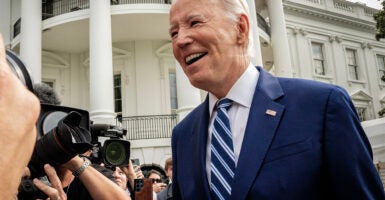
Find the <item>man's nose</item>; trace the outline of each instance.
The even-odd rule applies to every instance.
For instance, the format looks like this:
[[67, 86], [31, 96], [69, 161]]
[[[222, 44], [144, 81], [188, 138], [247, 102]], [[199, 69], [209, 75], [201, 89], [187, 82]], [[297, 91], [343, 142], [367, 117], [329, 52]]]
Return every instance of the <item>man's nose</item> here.
[[181, 28], [178, 32], [177, 41], [177, 45], [179, 48], [183, 48], [188, 45], [192, 43], [193, 41], [193, 40], [189, 31], [185, 29]]

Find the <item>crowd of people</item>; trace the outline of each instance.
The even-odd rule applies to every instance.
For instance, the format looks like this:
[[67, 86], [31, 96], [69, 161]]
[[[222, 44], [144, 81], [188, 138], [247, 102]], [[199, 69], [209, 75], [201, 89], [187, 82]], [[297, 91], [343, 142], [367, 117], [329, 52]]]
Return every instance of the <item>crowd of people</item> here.
[[[67, 158], [64, 163], [53, 163], [44, 165], [45, 178], [33, 178], [33, 184], [51, 200], [82, 199], [130, 199], [137, 194], [138, 180], [152, 183], [149, 187], [153, 199], [303, 199], [385, 199], [384, 189], [372, 161], [372, 151], [353, 104], [346, 91], [338, 86], [307, 80], [275, 77], [267, 72], [261, 67], [256, 67], [250, 62], [251, 32], [247, 2], [242, 0], [173, 0], [170, 10], [170, 34], [174, 56], [189, 79], [191, 85], [208, 92], [206, 100], [191, 112], [173, 129], [172, 140], [172, 158], [166, 160], [164, 170], [169, 181], [165, 182], [160, 171], [151, 170], [144, 173], [139, 166], [134, 166], [130, 160], [127, 165], [107, 167], [90, 162], [85, 150], [75, 155], [64, 152]], [[31, 170], [26, 167], [31, 158], [36, 140], [36, 125], [44, 95], [38, 98], [22, 84], [12, 72], [7, 64], [3, 41], [0, 36], [0, 147], [0, 161], [0, 199], [16, 199], [21, 179], [28, 179]]]

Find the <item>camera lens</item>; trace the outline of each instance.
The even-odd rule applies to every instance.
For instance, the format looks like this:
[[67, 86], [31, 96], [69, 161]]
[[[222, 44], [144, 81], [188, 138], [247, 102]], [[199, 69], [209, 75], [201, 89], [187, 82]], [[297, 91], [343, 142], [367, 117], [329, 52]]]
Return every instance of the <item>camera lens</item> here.
[[119, 165], [125, 161], [127, 156], [125, 147], [122, 143], [116, 142], [110, 142], [106, 148], [106, 161], [112, 165]]
[[68, 113], [67, 113], [60, 111], [56, 111], [49, 113], [45, 116], [44, 117], [42, 126], [43, 134], [45, 134], [47, 133], [58, 125], [58, 122], [65, 117]]
[[7, 49], [6, 52], [6, 60], [9, 66], [12, 71], [25, 86], [31, 91], [33, 91], [33, 82], [32, 77], [28, 74], [30, 74], [28, 70], [24, 64], [18, 56], [13, 52]]

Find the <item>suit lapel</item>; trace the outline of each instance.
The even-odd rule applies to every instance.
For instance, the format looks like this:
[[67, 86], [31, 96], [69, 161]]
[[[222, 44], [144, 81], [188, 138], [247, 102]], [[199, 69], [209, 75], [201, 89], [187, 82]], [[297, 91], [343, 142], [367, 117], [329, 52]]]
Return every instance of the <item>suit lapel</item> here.
[[193, 135], [193, 140], [196, 140], [191, 144], [195, 144], [195, 152], [193, 156], [197, 165], [196, 170], [194, 168], [194, 176], [198, 182], [195, 183], [197, 187], [203, 189], [202, 194], [196, 194], [204, 199], [210, 199], [210, 191], [206, 171], [206, 146], [208, 133], [209, 113], [209, 109], [208, 96], [202, 106], [201, 112], [202, 112], [200, 116], [204, 116], [199, 119], [198, 118], [199, 122], [195, 128], [194, 126]]
[[232, 195], [232, 199], [245, 199], [249, 191], [259, 172], [264, 159], [272, 141], [284, 110], [284, 106], [275, 102], [276, 99], [283, 96], [283, 92], [276, 78], [267, 73], [259, 67], [260, 74], [257, 86], [254, 95], [252, 104], [250, 110], [248, 121], [236, 170], [233, 184]]

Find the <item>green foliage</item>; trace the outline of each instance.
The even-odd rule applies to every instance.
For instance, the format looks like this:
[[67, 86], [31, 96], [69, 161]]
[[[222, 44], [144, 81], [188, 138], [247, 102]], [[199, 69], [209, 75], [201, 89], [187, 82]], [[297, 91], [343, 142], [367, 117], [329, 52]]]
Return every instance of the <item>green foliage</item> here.
[[377, 31], [375, 36], [378, 41], [381, 38], [385, 38], [385, 1], [384, 1], [381, 3], [383, 7], [382, 10], [374, 14], [374, 20], [376, 21], [376, 25]]

